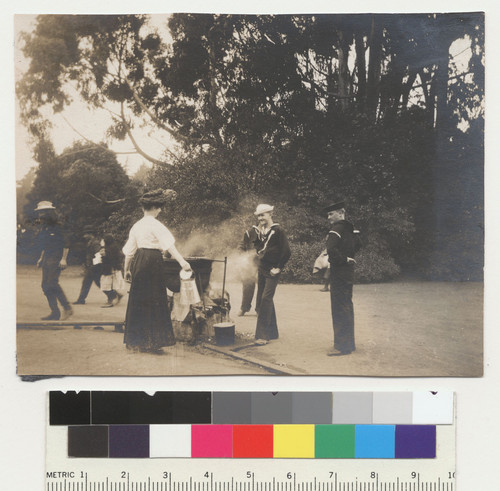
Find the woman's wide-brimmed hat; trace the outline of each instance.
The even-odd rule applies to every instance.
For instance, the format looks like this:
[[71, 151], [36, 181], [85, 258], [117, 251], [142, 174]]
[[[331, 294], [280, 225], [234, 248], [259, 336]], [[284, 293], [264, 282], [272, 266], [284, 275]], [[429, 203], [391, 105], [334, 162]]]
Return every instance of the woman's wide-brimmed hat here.
[[51, 210], [55, 210], [55, 208], [52, 203], [53, 202], [47, 201], [40, 201], [34, 211]]
[[270, 205], [266, 204], [259, 204], [256, 208], [254, 215], [257, 215], [268, 212], [272, 212], [274, 209], [274, 207]]

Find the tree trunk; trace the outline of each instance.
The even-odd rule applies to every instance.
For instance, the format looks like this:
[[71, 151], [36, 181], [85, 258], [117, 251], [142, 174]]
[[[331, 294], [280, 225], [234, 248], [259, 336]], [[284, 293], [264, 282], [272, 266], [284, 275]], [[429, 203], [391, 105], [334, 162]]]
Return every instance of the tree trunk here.
[[[220, 119], [217, 104], [218, 87], [217, 80], [216, 60], [215, 51], [215, 43], [213, 38], [216, 34], [215, 24], [209, 29], [208, 42], [209, 72], [210, 83], [209, 100], [209, 116], [211, 124], [211, 132], [216, 141], [219, 145], [222, 144], [222, 137], [219, 123]], [[216, 22], [215, 18], [213, 22]]]
[[402, 110], [405, 110], [407, 108], [409, 99], [409, 95], [415, 81], [417, 75], [417, 71], [414, 69], [410, 67], [409, 72], [408, 79], [407, 83], [402, 86]]
[[363, 34], [357, 31], [355, 34], [356, 66], [357, 70], [357, 81], [358, 85], [357, 94], [357, 101], [360, 108], [364, 109], [366, 101], [366, 66], [365, 47], [364, 43]]
[[372, 120], [376, 120], [379, 97], [380, 84], [381, 66], [381, 62], [383, 33], [383, 29], [376, 20], [375, 16], [373, 16], [369, 42], [370, 51], [369, 58], [367, 92], [367, 114]]
[[339, 40], [339, 47], [337, 51], [339, 63], [338, 96], [342, 110], [346, 110], [348, 108], [349, 86], [349, 74], [348, 63], [349, 45], [349, 41], [344, 31], [338, 30], [337, 32]]
[[448, 71], [449, 57], [448, 53], [450, 44], [446, 43], [436, 48], [440, 50], [437, 52], [439, 59], [437, 69], [435, 73], [435, 78], [433, 85], [435, 84], [436, 106], [436, 114], [435, 125], [438, 130], [445, 130], [449, 123], [448, 104], [447, 100], [448, 98]]

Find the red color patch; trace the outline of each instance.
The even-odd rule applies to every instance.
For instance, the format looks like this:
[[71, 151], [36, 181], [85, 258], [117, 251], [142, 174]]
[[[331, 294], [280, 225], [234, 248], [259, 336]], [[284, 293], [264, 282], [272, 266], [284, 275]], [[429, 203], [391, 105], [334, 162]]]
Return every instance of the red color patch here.
[[273, 458], [273, 425], [233, 425], [233, 458]]

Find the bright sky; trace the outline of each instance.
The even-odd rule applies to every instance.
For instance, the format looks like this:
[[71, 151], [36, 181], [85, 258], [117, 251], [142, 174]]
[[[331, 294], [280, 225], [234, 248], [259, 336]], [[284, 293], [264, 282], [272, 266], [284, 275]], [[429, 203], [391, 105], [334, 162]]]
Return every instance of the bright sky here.
[[[53, 127], [51, 135], [57, 152], [61, 152], [75, 141], [83, 139], [78, 133], [90, 140], [96, 142], [101, 142], [107, 128], [111, 122], [111, 118], [108, 112], [89, 110], [86, 104], [80, 101], [75, 91], [74, 96], [75, 102], [61, 113], [54, 115], [48, 110], [45, 115], [52, 121]], [[17, 113], [16, 115], [16, 180], [20, 179], [28, 172], [30, 168], [38, 164], [33, 160], [28, 131], [21, 125]], [[138, 129], [132, 132], [140, 147], [147, 153], [155, 158], [159, 158], [164, 150], [165, 146], [172, 147], [172, 140], [166, 132], [156, 131], [151, 134], [146, 130]], [[35, 24], [36, 15], [15, 15], [15, 76], [17, 81], [28, 67], [30, 63], [25, 58], [19, 46], [19, 33], [23, 31], [31, 31]], [[118, 160], [125, 168], [129, 174], [134, 174], [143, 163], [150, 164], [141, 155], [117, 155]], [[168, 15], [156, 15], [151, 16], [150, 24], [159, 30], [163, 39], [169, 40], [170, 36], [166, 26]], [[120, 141], [114, 140], [109, 148], [118, 152], [128, 152], [134, 150], [132, 145], [128, 140]], [[19, 111], [19, 107], [16, 103], [16, 113]]]

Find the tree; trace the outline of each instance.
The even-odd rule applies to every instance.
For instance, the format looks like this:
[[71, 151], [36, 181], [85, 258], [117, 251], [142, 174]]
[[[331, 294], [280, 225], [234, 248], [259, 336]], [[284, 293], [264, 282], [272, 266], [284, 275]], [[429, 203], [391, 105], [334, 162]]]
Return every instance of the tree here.
[[137, 197], [128, 177], [113, 153], [101, 147], [96, 147], [91, 144], [80, 142], [63, 151], [58, 157], [52, 150], [43, 158], [39, 155], [39, 164], [31, 192], [27, 195], [28, 203], [25, 207], [26, 216], [34, 216], [33, 212], [37, 202], [44, 200], [52, 201], [73, 232], [79, 234], [85, 225], [92, 225], [97, 229], [104, 228], [109, 217], [118, 208], [128, 207], [130, 202], [136, 203]]
[[[174, 187], [180, 194], [175, 206], [181, 222], [192, 219], [199, 224], [204, 213], [219, 221], [235, 213], [238, 199], [251, 195], [257, 199], [270, 198], [285, 205], [319, 212], [326, 201], [340, 195], [350, 197], [352, 210], [362, 216], [367, 226], [378, 222], [382, 228], [372, 234], [385, 244], [378, 249], [401, 263], [419, 265], [435, 246], [446, 188], [445, 179], [459, 168], [443, 164], [442, 151], [451, 152], [446, 140], [462, 141], [462, 135], [454, 130], [459, 120], [464, 128], [482, 118], [484, 23], [482, 14], [357, 15], [242, 15], [175, 14], [169, 17], [170, 46], [148, 27], [147, 16], [39, 16], [35, 32], [25, 36], [25, 52], [33, 61], [17, 88], [25, 120], [35, 137], [42, 141], [48, 127], [40, 112], [48, 104], [57, 112], [70, 102], [68, 87], [76, 85], [77, 92], [90, 105], [107, 109], [114, 117], [108, 138], [128, 138], [144, 158], [153, 162], [155, 186]], [[172, 135], [178, 144], [174, 152], [154, 157], [138, 146], [133, 133], [139, 121]], [[449, 54], [450, 46], [458, 40], [470, 40], [472, 54], [467, 73], [457, 73]], [[402, 237], [417, 254], [401, 254]]]
[[27, 196], [30, 192], [33, 186], [36, 174], [36, 168], [32, 166], [23, 178], [17, 181], [16, 194], [17, 223], [21, 225], [24, 221], [24, 215], [23, 211], [25, 206], [27, 203]]

